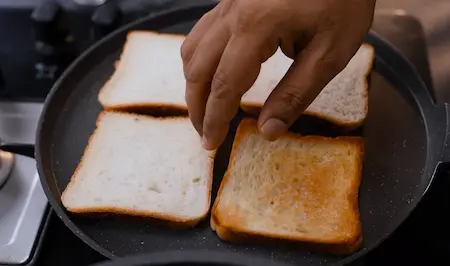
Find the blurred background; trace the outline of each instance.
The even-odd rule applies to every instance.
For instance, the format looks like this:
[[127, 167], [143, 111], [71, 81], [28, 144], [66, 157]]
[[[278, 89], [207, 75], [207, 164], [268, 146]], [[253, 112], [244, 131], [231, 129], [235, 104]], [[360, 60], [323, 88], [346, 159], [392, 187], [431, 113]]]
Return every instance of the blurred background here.
[[377, 0], [377, 12], [390, 12], [394, 9], [401, 9], [410, 14], [418, 18], [421, 22], [425, 33], [430, 59], [430, 66], [434, 85], [437, 97], [440, 100], [450, 102], [450, 1], [446, 0]]

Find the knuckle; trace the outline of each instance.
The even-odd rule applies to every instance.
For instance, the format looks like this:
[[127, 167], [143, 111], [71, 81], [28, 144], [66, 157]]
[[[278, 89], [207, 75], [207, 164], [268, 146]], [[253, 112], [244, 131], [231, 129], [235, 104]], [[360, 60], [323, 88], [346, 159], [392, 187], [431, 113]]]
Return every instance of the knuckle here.
[[184, 75], [187, 82], [192, 83], [197, 83], [199, 79], [197, 75], [188, 67], [187, 68], [184, 72]]
[[224, 17], [229, 14], [232, 9], [235, 5], [236, 0], [223, 0], [221, 1], [220, 1], [218, 6], [219, 8], [219, 15], [220, 17]]
[[[272, 28], [271, 26], [278, 24], [278, 21], [283, 20], [280, 5], [277, 1], [268, 1], [248, 0], [246, 1], [236, 1], [234, 13], [235, 24], [235, 28], [236, 32], [253, 32], [257, 29], [261, 29], [263, 24], [267, 27]], [[267, 29], [263, 30], [267, 32]], [[267, 23], [270, 21], [272, 23]]]
[[304, 98], [298, 91], [296, 87], [290, 86], [289, 85], [283, 89], [286, 89], [281, 98], [282, 103], [287, 110], [289, 112], [293, 112], [302, 111], [305, 107], [307, 103], [307, 102]]
[[352, 56], [351, 53], [352, 47], [349, 47], [349, 43], [343, 44], [339, 43], [335, 42], [340, 38], [337, 33], [323, 33], [322, 36], [317, 36], [313, 39], [314, 45], [312, 46], [316, 51], [318, 56], [316, 59], [316, 66], [320, 72], [321, 71], [334, 75], [342, 71], [348, 63]]
[[234, 16], [235, 22], [235, 32], [244, 32], [254, 31], [258, 24], [262, 22], [261, 20], [266, 17], [265, 14], [269, 11], [260, 3], [254, 3], [254, 1], [240, 1], [236, 4], [236, 8]]
[[236, 30], [239, 32], [244, 32], [252, 28], [254, 18], [252, 14], [252, 11], [247, 10], [243, 9], [245, 10], [240, 10], [236, 15]]
[[202, 81], [202, 77], [200, 73], [190, 66], [190, 64], [189, 63], [184, 71], [184, 75], [187, 82], [192, 83], [199, 83]]
[[193, 53], [188, 41], [185, 40], [181, 46], [180, 51], [181, 57], [184, 62], [189, 62], [191, 58]]
[[222, 72], [218, 72], [214, 75], [213, 80], [211, 86], [211, 97], [213, 97], [218, 100], [221, 100], [226, 98], [229, 96], [230, 92], [228, 89], [228, 82], [226, 81], [226, 77]]

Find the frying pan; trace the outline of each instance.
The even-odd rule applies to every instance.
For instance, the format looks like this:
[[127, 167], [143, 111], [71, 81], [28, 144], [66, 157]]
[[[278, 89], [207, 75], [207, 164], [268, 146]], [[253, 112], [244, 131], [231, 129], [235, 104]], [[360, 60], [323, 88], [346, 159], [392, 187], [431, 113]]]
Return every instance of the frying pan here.
[[[313, 265], [344, 264], [355, 260], [374, 248], [393, 232], [410, 214], [424, 195], [432, 181], [439, 166], [450, 157], [448, 148], [449, 114], [447, 105], [435, 106], [426, 87], [412, 66], [391, 46], [373, 33], [368, 34], [365, 41], [373, 45], [376, 51], [374, 70], [370, 78], [369, 113], [362, 130], [366, 143], [366, 153], [359, 202], [364, 241], [362, 249], [352, 255], [340, 257], [314, 253], [301, 249], [278, 248], [266, 246], [233, 245], [220, 241], [210, 229], [208, 219], [192, 230], [174, 231], [155, 226], [142, 219], [107, 215], [91, 217], [69, 214], [62, 206], [60, 197], [80, 159], [101, 108], [97, 100], [98, 91], [113, 72], [114, 62], [118, 59], [128, 31], [133, 30], [152, 30], [175, 33], [187, 33], [199, 18], [215, 5], [207, 4], [176, 9], [144, 18], [116, 31], [89, 49], [72, 64], [55, 84], [48, 96], [38, 126], [35, 154], [43, 188], [55, 212], [74, 233], [91, 247], [108, 258], [114, 258], [145, 253], [162, 263], [174, 263], [173, 258], [189, 252], [195, 255], [189, 259], [205, 262], [205, 258], [214, 258], [210, 265], [216, 263], [240, 265], [252, 265], [250, 258], [255, 258], [262, 265]], [[226, 167], [226, 157], [219, 152], [215, 167], [214, 185], [216, 188]], [[230, 136], [225, 147], [233, 140]]]

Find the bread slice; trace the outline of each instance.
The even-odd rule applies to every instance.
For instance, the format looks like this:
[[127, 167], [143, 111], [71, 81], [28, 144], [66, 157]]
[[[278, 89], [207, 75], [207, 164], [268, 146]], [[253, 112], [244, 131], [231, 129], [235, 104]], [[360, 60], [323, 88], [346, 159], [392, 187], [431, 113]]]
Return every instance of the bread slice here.
[[[340, 126], [352, 128], [357, 127], [363, 123], [368, 113], [368, 76], [372, 70], [374, 55], [374, 48], [368, 44], [363, 44], [349, 62], [345, 68], [326, 85], [318, 96], [309, 106], [304, 113], [310, 115], [329, 121]], [[282, 78], [289, 68], [292, 62], [290, 58], [284, 55], [279, 48], [276, 53], [263, 64], [258, 78], [250, 90], [243, 95], [241, 103], [241, 108], [245, 111], [251, 114], [258, 115], [264, 103], [272, 91]]]
[[80, 162], [62, 196], [62, 203], [68, 211], [75, 213], [112, 213], [151, 217], [165, 221], [170, 221], [174, 225], [180, 227], [188, 227], [193, 226], [205, 217], [209, 213], [211, 193], [213, 162], [213, 153], [203, 149], [199, 137], [188, 118], [184, 117], [172, 118], [157, 118], [148, 116], [108, 111], [104, 111], [98, 116], [97, 127], [91, 137]]
[[186, 36], [181, 35], [156, 33], [151, 31], [131, 31], [128, 34], [120, 59], [116, 64], [114, 73], [101, 89], [98, 98], [102, 106], [106, 109], [110, 109], [127, 110], [152, 114], [187, 114], [187, 107], [185, 99], [185, 83], [182, 60], [180, 54], [180, 48]]
[[228, 168], [225, 174], [212, 210], [211, 225], [221, 239], [235, 243], [249, 243], [271, 240], [280, 243], [292, 243], [303, 244], [327, 252], [339, 254], [352, 253], [359, 249], [362, 243], [362, 235], [358, 205], [358, 192], [360, 184], [364, 151], [363, 140], [359, 137], [347, 137], [329, 138], [318, 136], [302, 136], [292, 133], [287, 133], [278, 140], [271, 142], [265, 140], [259, 135], [256, 120], [245, 119], [239, 124], [233, 145]]
[[[149, 31], [130, 31], [119, 60], [115, 65], [116, 69], [110, 78], [101, 89], [97, 99], [105, 109], [116, 110], [124, 110], [155, 115], [187, 115], [187, 105], [185, 99], [185, 80], [183, 72], [183, 63], [180, 54], [181, 46], [186, 36], [181, 35], [160, 33]], [[316, 99], [307, 109], [305, 113], [316, 116], [345, 127], [356, 127], [363, 123], [368, 111], [368, 84], [367, 79], [373, 64], [374, 50], [370, 44], [363, 44], [348, 64], [323, 90]], [[276, 53], [263, 64], [260, 74], [248, 92], [243, 95], [241, 105], [242, 109], [249, 113], [257, 115], [268, 96], [284, 75], [293, 61], [284, 55], [279, 48]]]

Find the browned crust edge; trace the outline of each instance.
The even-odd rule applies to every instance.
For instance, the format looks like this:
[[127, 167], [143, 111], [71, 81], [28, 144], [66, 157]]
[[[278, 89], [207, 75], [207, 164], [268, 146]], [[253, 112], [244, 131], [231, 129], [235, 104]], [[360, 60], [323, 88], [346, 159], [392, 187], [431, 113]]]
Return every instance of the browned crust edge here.
[[[368, 114], [368, 107], [369, 101], [368, 103], [369, 79], [370, 73], [372, 72], [375, 55], [375, 49], [370, 43], [364, 43], [360, 46], [363, 46], [371, 50], [372, 55], [370, 61], [369, 66], [366, 71], [365, 76], [365, 90], [364, 94], [365, 108], [364, 113], [365, 111], [364, 117], [357, 121], [353, 122], [342, 121], [334, 118], [334, 117], [329, 116], [319, 113], [306, 110], [303, 114], [317, 117], [317, 118], [325, 120], [330, 122], [340, 127], [351, 129], [357, 128], [363, 124]], [[263, 106], [264, 105], [252, 102], [245, 103], [241, 101], [240, 106], [243, 111], [249, 114], [254, 115], [259, 115]]]
[[186, 105], [175, 104], [163, 103], [139, 103], [137, 104], [133, 104], [111, 105], [103, 108], [108, 111], [116, 111], [127, 112], [131, 113], [148, 115], [157, 116], [188, 116], [188, 110]]
[[360, 184], [362, 177], [362, 167], [364, 152], [364, 141], [362, 137], [348, 136], [332, 138], [311, 135], [305, 136], [291, 132], [285, 133], [281, 138], [296, 139], [300, 138], [331, 142], [345, 142], [352, 143], [358, 146], [361, 154], [360, 159], [357, 165], [359, 174], [354, 180], [352, 185], [354, 193], [348, 194], [349, 200], [352, 204], [352, 210], [358, 221], [357, 228], [353, 228], [355, 235], [343, 242], [336, 243], [331, 241], [318, 241], [320, 240], [304, 237], [300, 238], [294, 237], [279, 236], [275, 234], [261, 234], [253, 232], [248, 232], [243, 229], [235, 227], [227, 227], [227, 225], [221, 224], [220, 214], [217, 210], [220, 200], [220, 196], [224, 187], [228, 180], [230, 172], [234, 165], [234, 159], [239, 145], [249, 132], [258, 132], [257, 120], [249, 118], [244, 118], [240, 123], [237, 129], [230, 156], [229, 164], [219, 188], [211, 213], [211, 227], [222, 240], [237, 244], [246, 243], [275, 243], [273, 244], [288, 243], [308, 247], [312, 249], [339, 255], [350, 254], [355, 252], [361, 248], [363, 239], [360, 218], [358, 202], [358, 193]]
[[236, 232], [219, 224], [213, 215], [211, 218], [211, 229], [216, 232], [217, 236], [223, 241], [238, 245], [262, 245], [285, 246], [295, 247], [301, 249], [306, 249], [320, 253], [338, 255], [349, 255], [358, 251], [362, 247], [363, 239], [361, 235], [352, 243], [324, 243], [302, 240], [285, 239], [273, 237], [269, 235], [259, 235], [240, 232]]
[[208, 216], [210, 209], [213, 179], [214, 161], [216, 151], [212, 151], [208, 161], [209, 165], [209, 173], [207, 201], [204, 212], [200, 217], [193, 219], [184, 219], [179, 217], [148, 211], [140, 211], [131, 209], [114, 207], [72, 208], [65, 205], [64, 198], [66, 191], [76, 182], [79, 170], [83, 167], [85, 160], [85, 155], [90, 148], [95, 137], [98, 132], [97, 129], [101, 120], [105, 115], [113, 113], [133, 117], [139, 117], [147, 119], [162, 120], [181, 120], [188, 119], [188, 117], [156, 117], [140, 114], [134, 114], [117, 111], [110, 111], [106, 110], [101, 112], [98, 116], [96, 122], [96, 127], [90, 136], [79, 163], [73, 173], [68, 184], [61, 195], [61, 200], [64, 207], [71, 213], [84, 214], [91, 214], [100, 213], [126, 215], [150, 218], [156, 223], [160, 223], [176, 229], [185, 229], [196, 226], [200, 222]]

